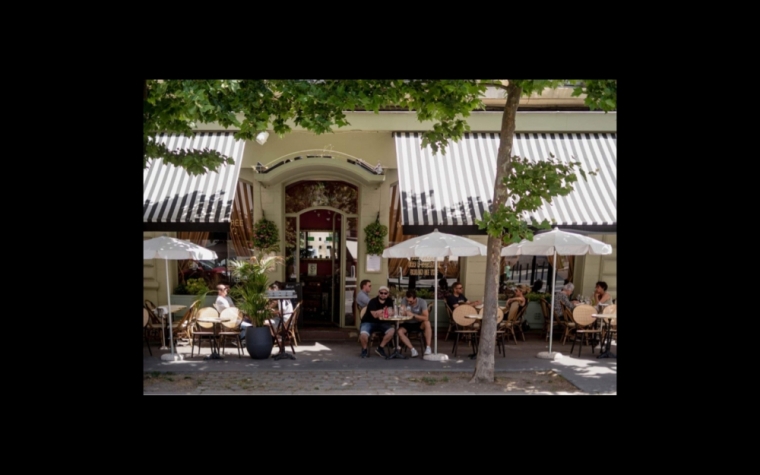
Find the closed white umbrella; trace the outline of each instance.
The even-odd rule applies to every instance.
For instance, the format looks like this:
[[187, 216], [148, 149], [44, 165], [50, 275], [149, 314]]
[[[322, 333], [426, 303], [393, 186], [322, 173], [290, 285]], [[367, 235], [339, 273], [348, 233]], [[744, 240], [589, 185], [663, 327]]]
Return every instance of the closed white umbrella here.
[[[488, 254], [486, 246], [468, 238], [439, 232], [436, 228], [432, 233], [407, 240], [384, 250], [382, 256], [384, 258], [434, 258], [436, 272], [438, 259], [448, 256], [464, 257], [469, 256], [484, 256]], [[437, 285], [434, 285], [434, 292], [436, 303], [434, 307], [434, 352], [437, 356]]]
[[170, 289], [168, 267], [168, 260], [183, 260], [187, 259], [198, 260], [211, 260], [217, 258], [217, 253], [188, 241], [165, 236], [161, 236], [144, 241], [144, 260], [155, 259], [163, 259], [165, 262], [166, 276], [167, 298], [169, 313], [170, 345], [171, 353], [162, 355], [161, 359], [173, 361], [176, 359], [174, 353], [171, 310]]
[[[552, 288], [556, 281], [557, 255], [606, 255], [612, 253], [612, 246], [587, 236], [554, 229], [548, 232], [534, 235], [533, 241], [523, 240], [519, 243], [515, 243], [503, 248], [501, 252], [501, 256], [519, 256], [523, 255], [536, 256], [554, 256]], [[549, 354], [552, 354], [553, 326], [554, 300], [554, 292], [552, 292], [552, 302], [550, 314], [550, 325]]]

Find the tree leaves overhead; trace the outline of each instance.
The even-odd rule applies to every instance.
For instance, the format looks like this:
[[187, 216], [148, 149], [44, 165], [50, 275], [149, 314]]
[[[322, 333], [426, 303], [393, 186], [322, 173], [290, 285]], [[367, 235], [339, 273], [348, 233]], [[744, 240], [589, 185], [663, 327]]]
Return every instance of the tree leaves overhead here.
[[220, 165], [234, 163], [231, 159], [211, 150], [184, 150], [169, 152], [166, 147], [154, 142], [155, 135], [162, 132], [192, 136], [194, 127], [202, 123], [217, 123], [225, 127], [240, 128], [234, 135], [236, 139], [254, 140], [259, 131], [271, 129], [280, 136], [292, 131], [288, 121], [319, 135], [349, 125], [344, 112], [358, 110], [370, 110], [379, 113], [380, 109], [394, 107], [416, 111], [420, 122], [434, 121], [433, 131], [423, 132], [423, 143], [437, 150], [445, 151], [448, 140], [458, 140], [470, 129], [464, 120], [473, 109], [484, 107], [480, 98], [487, 87], [478, 80], [387, 80], [147, 80], [144, 104], [144, 168], [151, 159], [164, 158], [166, 162], [185, 168], [189, 173], [196, 175], [218, 170]]

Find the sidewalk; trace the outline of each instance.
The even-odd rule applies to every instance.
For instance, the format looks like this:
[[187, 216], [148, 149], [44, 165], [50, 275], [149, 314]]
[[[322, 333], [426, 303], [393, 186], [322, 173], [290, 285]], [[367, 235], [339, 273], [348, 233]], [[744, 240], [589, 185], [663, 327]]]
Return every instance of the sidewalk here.
[[[169, 351], [160, 351], [152, 344], [153, 357], [149, 355], [147, 346], [144, 346], [143, 371], [150, 374], [173, 373], [181, 377], [202, 375], [203, 385], [187, 394], [504, 394], [503, 390], [473, 384], [453, 392], [445, 392], [445, 384], [426, 385], [424, 380], [435, 381], [461, 379], [463, 374], [472, 376], [476, 360], [468, 358], [469, 348], [460, 346], [457, 358], [451, 352], [453, 341], [445, 341], [439, 334], [438, 353], [449, 355], [449, 361], [429, 361], [419, 358], [385, 360], [373, 353], [369, 358], [360, 358], [360, 345], [355, 340], [323, 341], [305, 341], [296, 348], [296, 359], [251, 359], [244, 347], [242, 357], [238, 358], [235, 347], [226, 347], [224, 360], [203, 360], [210, 352], [206, 345], [199, 357], [197, 346], [191, 359], [189, 346], [178, 346], [176, 352], [183, 356], [183, 361], [161, 361], [160, 355]], [[537, 357], [538, 353], [548, 351], [548, 344], [539, 335], [528, 333], [525, 342], [519, 340], [516, 346], [513, 341], [506, 345], [506, 357], [497, 352], [494, 359], [494, 369], [497, 378], [501, 374], [554, 370], [579, 389], [571, 394], [617, 394], [617, 359], [597, 359], [598, 350], [592, 355], [589, 347], [583, 347], [579, 358], [577, 344], [573, 356], [569, 355], [571, 344], [554, 341], [552, 351], [561, 353], [563, 357], [554, 361]], [[617, 354], [617, 346], [612, 346], [612, 352]], [[159, 394], [146, 390], [144, 394]]]

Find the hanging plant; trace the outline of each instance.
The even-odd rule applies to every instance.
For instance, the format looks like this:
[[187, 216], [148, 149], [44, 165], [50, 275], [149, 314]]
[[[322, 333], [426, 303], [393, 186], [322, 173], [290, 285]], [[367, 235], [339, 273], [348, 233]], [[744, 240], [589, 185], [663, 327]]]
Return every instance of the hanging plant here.
[[383, 242], [385, 237], [388, 233], [388, 229], [387, 226], [380, 224], [378, 220], [375, 221], [364, 228], [365, 236], [365, 241], [368, 254], [377, 255], [381, 255], [385, 247]]
[[252, 242], [254, 248], [260, 249], [266, 252], [279, 252], [279, 233], [277, 225], [272, 221], [266, 219], [266, 218], [262, 218], [254, 224]]

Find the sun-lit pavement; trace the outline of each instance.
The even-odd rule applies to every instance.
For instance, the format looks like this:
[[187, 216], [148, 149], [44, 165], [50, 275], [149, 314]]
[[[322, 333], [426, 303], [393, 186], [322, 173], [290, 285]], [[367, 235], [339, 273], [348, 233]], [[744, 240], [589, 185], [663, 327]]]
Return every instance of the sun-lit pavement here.
[[[526, 342], [510, 343], [506, 345], [506, 356], [497, 353], [494, 359], [495, 375], [522, 372], [555, 370], [578, 389], [574, 392], [507, 391], [503, 388], [486, 385], [467, 385], [466, 389], [450, 389], [454, 375], [472, 374], [476, 361], [468, 358], [469, 348], [460, 346], [458, 357], [451, 354], [452, 341], [439, 340], [438, 353], [448, 354], [448, 361], [429, 361], [418, 358], [385, 360], [374, 354], [365, 359], [359, 357], [360, 347], [356, 341], [305, 341], [296, 348], [296, 360], [251, 359], [244, 348], [242, 357], [238, 359], [237, 350], [231, 347], [226, 348], [223, 360], [203, 360], [210, 352], [205, 346], [200, 357], [196, 346], [194, 356], [190, 359], [190, 346], [178, 346], [176, 352], [184, 357], [182, 361], [161, 361], [160, 355], [167, 352], [152, 346], [153, 357], [144, 346], [143, 373], [159, 377], [168, 375], [175, 380], [185, 380], [187, 388], [171, 394], [301, 394], [318, 395], [341, 394], [349, 395], [416, 394], [617, 394], [617, 359], [597, 359], [598, 350], [592, 355], [589, 347], [583, 347], [579, 358], [577, 345], [573, 355], [569, 357], [570, 344], [553, 343], [552, 351], [562, 353], [563, 357], [553, 361], [536, 357], [538, 353], [548, 351], [548, 343], [538, 336], [529, 334]], [[144, 394], [163, 394], [146, 382], [144, 386]], [[617, 353], [617, 346], [612, 346], [613, 353]]]

